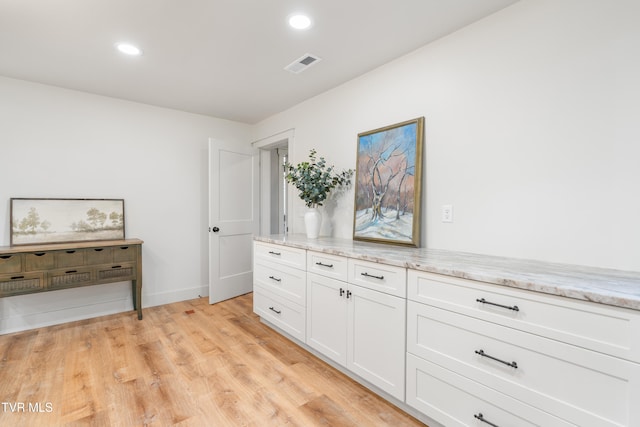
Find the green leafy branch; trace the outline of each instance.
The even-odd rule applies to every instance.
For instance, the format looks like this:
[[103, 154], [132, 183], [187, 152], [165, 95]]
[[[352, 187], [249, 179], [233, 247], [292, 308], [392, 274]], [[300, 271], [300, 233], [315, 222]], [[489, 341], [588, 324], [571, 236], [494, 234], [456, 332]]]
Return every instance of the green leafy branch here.
[[334, 165], [328, 166], [323, 157], [316, 158], [316, 149], [310, 149], [309, 161], [302, 162], [295, 166], [288, 163], [285, 164], [285, 178], [287, 182], [292, 184], [300, 191], [299, 196], [305, 203], [307, 207], [311, 208], [322, 205], [331, 191], [338, 186], [349, 185], [354, 172], [352, 169], [344, 170], [338, 173], [334, 172]]

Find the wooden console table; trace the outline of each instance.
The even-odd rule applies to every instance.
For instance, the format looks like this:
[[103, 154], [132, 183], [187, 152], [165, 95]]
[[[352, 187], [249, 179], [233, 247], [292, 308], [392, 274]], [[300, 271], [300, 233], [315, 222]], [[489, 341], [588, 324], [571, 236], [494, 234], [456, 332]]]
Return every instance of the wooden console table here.
[[133, 309], [137, 311], [138, 319], [142, 319], [141, 291], [142, 287], [142, 240], [136, 239], [116, 240], [53, 244], [0, 247], [0, 298], [18, 295], [43, 292], [76, 287], [80, 287], [132, 280]]

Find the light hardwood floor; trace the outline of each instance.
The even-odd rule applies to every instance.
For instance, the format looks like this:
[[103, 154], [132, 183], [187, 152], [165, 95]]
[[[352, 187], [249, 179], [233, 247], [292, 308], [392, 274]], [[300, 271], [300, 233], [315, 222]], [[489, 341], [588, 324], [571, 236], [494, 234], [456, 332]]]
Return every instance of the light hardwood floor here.
[[144, 309], [144, 320], [138, 321], [134, 312], [119, 314], [0, 336], [0, 426], [281, 426], [425, 426], [413, 418], [262, 324], [252, 310], [252, 293], [211, 306], [204, 298]]

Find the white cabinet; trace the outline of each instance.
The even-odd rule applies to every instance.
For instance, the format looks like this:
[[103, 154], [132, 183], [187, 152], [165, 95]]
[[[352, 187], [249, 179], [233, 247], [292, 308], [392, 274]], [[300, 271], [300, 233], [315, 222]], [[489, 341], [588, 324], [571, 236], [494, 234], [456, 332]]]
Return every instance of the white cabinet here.
[[[469, 409], [464, 405], [450, 406], [434, 397], [430, 388], [437, 384], [453, 393], [460, 383], [465, 383], [464, 399], [477, 401], [477, 410], [497, 425], [540, 425], [631, 426], [640, 425], [640, 410], [636, 403], [640, 398], [640, 364], [620, 357], [633, 358], [634, 353], [628, 335], [637, 323], [637, 312], [578, 301], [440, 275], [410, 270], [408, 276], [407, 350], [409, 362], [407, 372], [407, 403], [443, 424], [458, 425], [450, 421], [466, 419], [472, 424]], [[509, 414], [520, 414], [522, 405], [534, 408], [530, 419], [499, 422], [494, 420], [509, 420]], [[504, 413], [495, 412], [497, 397], [487, 399], [486, 389], [491, 390], [490, 395], [510, 397], [500, 407]], [[599, 321], [622, 330], [611, 330], [607, 338]], [[473, 390], [485, 390], [480, 395]], [[542, 422], [546, 418], [559, 420]]]
[[254, 242], [254, 311], [265, 320], [339, 364], [363, 379], [401, 401], [405, 396], [406, 310], [406, 268], [352, 259], [346, 257], [262, 242]]
[[513, 288], [437, 274], [409, 270], [408, 290], [411, 300], [452, 311], [482, 320], [518, 329], [535, 335], [539, 335], [640, 363], [640, 312], [622, 308]]
[[527, 404], [444, 368], [436, 364], [408, 353], [407, 358], [407, 389], [407, 403], [448, 427], [480, 426], [521, 427], [570, 427], [575, 425], [537, 409]]
[[[317, 273], [307, 273], [307, 344], [318, 351], [399, 400], [404, 400], [404, 384], [406, 300], [397, 296], [369, 288], [380, 288], [385, 279], [369, 278], [359, 281], [363, 286], [344, 281], [347, 277], [347, 269], [352, 272], [352, 266], [359, 265], [355, 260], [341, 257], [321, 255], [308, 251], [308, 266]], [[393, 270], [393, 288], [406, 288], [406, 281], [404, 269]], [[376, 265], [378, 270], [371, 269], [359, 271], [380, 277], [380, 266]], [[376, 280], [373, 285], [366, 283], [368, 279]], [[386, 284], [381, 288], [387, 290], [389, 288]], [[320, 261], [323, 265], [319, 266], [314, 263]]]
[[344, 366], [347, 366], [347, 307], [346, 294], [348, 285], [347, 283], [313, 273], [307, 273], [307, 285], [306, 328], [307, 344], [327, 357]]
[[254, 312], [264, 319], [301, 341], [305, 341], [305, 334], [306, 276], [306, 249], [293, 248], [259, 242], [255, 242], [254, 247]]
[[[619, 427], [640, 425], [640, 311], [554, 295], [405, 268], [397, 256], [386, 261], [372, 247], [336, 243], [337, 252], [327, 253], [317, 241], [302, 248], [257, 241], [255, 245], [254, 311], [271, 324], [295, 338], [308, 348], [341, 366], [346, 373], [382, 394], [404, 409], [446, 426], [542, 426]], [[459, 258], [455, 255], [446, 256], [436, 253], [445, 266]], [[538, 277], [532, 277], [530, 286], [535, 289]]]
[[401, 401], [405, 399], [405, 344], [406, 300], [402, 298], [350, 284], [347, 293], [347, 358], [347, 368]]

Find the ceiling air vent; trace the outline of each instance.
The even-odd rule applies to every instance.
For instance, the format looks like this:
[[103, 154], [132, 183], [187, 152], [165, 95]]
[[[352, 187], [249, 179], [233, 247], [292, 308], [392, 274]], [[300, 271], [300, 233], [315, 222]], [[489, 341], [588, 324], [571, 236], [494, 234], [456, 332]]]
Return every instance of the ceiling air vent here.
[[286, 70], [296, 74], [300, 73], [321, 60], [321, 58], [311, 54], [305, 54], [284, 68]]

